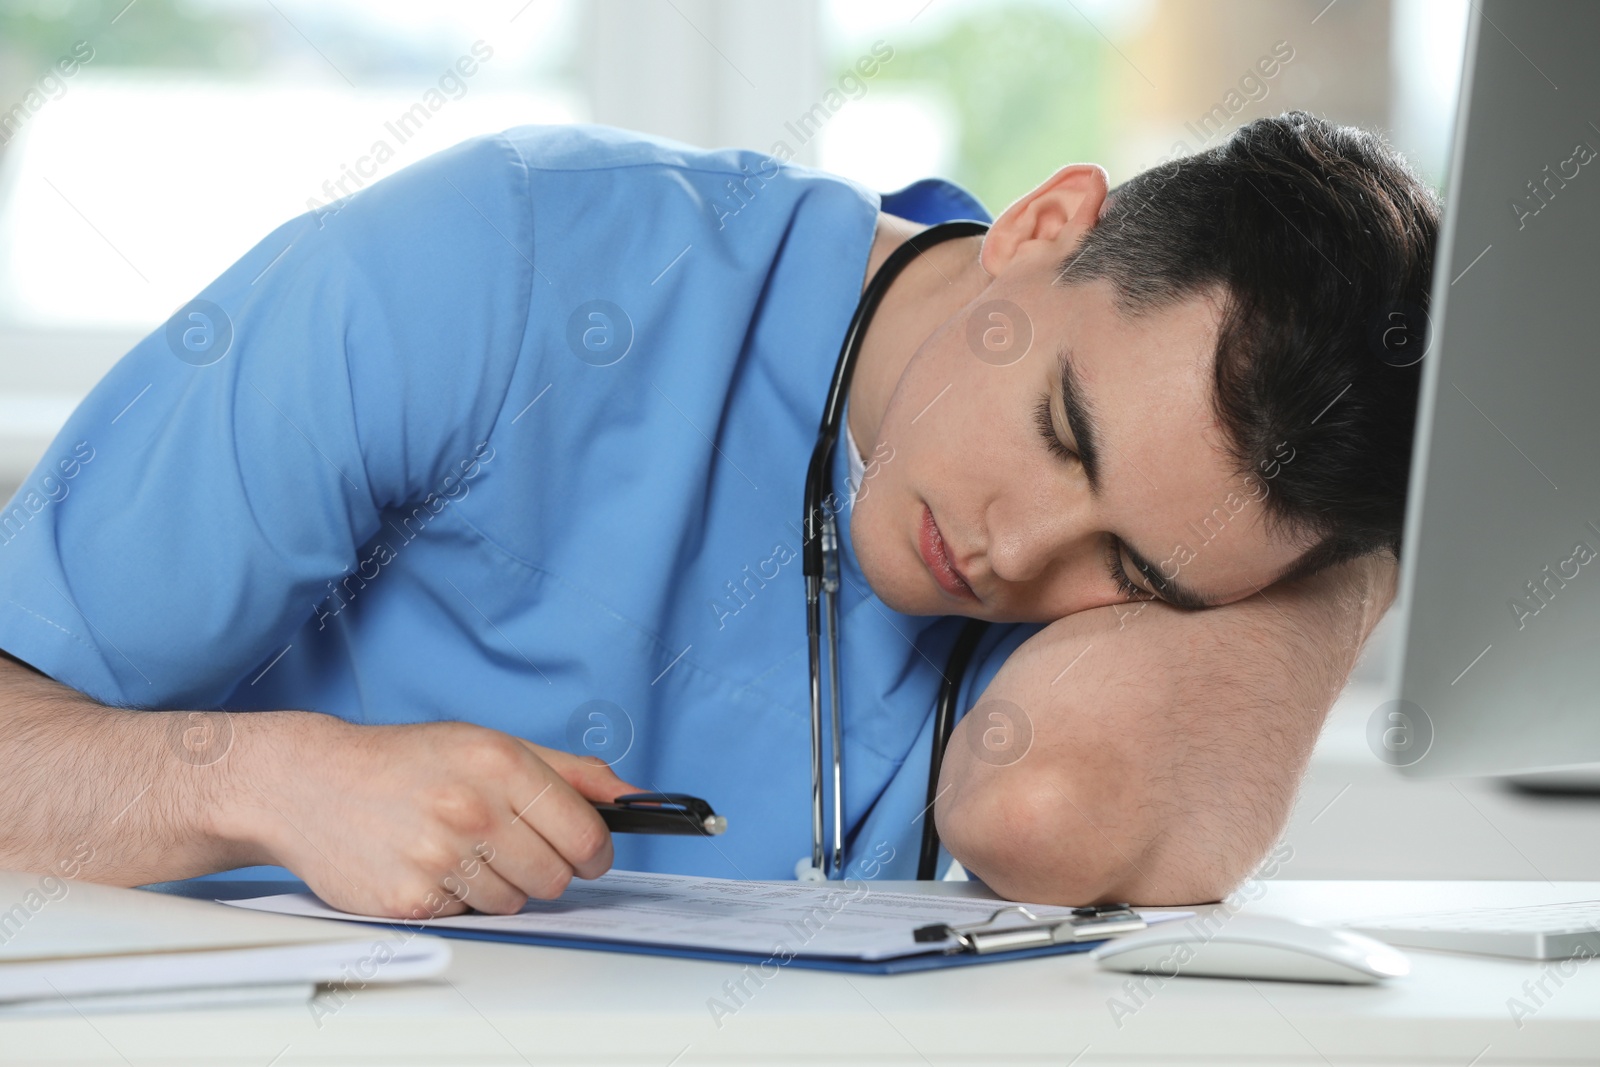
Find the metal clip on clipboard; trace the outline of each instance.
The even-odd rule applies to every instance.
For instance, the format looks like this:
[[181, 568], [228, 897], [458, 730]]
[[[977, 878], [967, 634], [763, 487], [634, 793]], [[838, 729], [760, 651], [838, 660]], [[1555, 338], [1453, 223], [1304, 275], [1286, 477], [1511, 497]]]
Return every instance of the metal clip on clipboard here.
[[[947, 951], [985, 954], [1043, 947], [1062, 943], [1101, 940], [1147, 928], [1147, 923], [1127, 904], [1073, 908], [1070, 917], [1062, 919], [1043, 919], [1021, 904], [998, 908], [985, 921], [957, 926], [942, 924], [927, 925], [914, 930], [916, 942], [934, 942], [953, 937], [957, 943]], [[990, 929], [1001, 917], [1016, 912], [1035, 924]]]

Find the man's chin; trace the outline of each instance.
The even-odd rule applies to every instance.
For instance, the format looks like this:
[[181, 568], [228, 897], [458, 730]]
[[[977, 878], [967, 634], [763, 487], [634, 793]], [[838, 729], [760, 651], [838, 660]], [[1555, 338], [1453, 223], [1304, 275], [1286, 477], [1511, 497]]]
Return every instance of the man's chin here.
[[869, 557], [858, 556], [858, 563], [873, 592], [884, 605], [901, 614], [915, 616], [938, 616], [950, 613], [937, 591], [921, 588], [903, 576], [880, 576], [881, 570], [874, 566]]
[[873, 593], [888, 607], [903, 614], [920, 614], [925, 613], [909, 609], [914, 598], [908, 595], [905, 581], [881, 564], [878, 554], [872, 550], [870, 543], [864, 544], [859, 539], [853, 543], [857, 564]]
[[913, 616], [941, 616], [953, 614], [949, 600], [934, 584], [924, 565], [914, 556], [895, 558], [894, 554], [881, 552], [871, 532], [854, 521], [851, 528], [852, 544], [858, 566], [873, 592], [884, 605], [901, 614]]

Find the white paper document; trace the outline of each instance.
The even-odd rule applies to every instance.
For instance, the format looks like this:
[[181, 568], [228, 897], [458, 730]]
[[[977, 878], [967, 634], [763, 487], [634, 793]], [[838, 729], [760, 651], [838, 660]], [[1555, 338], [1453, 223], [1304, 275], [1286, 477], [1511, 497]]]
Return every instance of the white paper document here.
[[[817, 884], [733, 880], [613, 870], [595, 881], [574, 881], [557, 901], [531, 900], [517, 915], [499, 916], [474, 913], [405, 924], [517, 936], [574, 938], [697, 950], [876, 961], [947, 951], [948, 944], [915, 942], [913, 931], [922, 925], [982, 923], [1007, 901], [879, 891], [867, 880]], [[335, 911], [307, 892], [228, 902], [236, 906], [284, 914], [380, 923], [396, 921]], [[1042, 919], [1071, 917], [1071, 908], [1028, 905]], [[1193, 912], [1140, 912], [1149, 922], [1186, 917]], [[1010, 913], [997, 926], [1032, 925], [1025, 917]]]

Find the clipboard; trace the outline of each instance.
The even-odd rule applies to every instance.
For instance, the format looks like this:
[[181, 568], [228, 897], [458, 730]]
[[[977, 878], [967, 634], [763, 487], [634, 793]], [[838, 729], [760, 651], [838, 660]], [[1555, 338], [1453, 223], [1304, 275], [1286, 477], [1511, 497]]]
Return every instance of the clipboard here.
[[573, 883], [558, 901], [532, 901], [516, 916], [465, 915], [413, 922], [337, 913], [307, 893], [229, 901], [234, 905], [258, 910], [376, 924], [452, 938], [685, 958], [758, 966], [764, 975], [771, 968], [787, 967], [869, 974], [895, 974], [1081, 952], [1115, 936], [1145, 928], [1149, 922], [1193, 913], [1141, 914], [1125, 905], [1071, 908], [1006, 904], [995, 900], [902, 893], [874, 888], [867, 882], [814, 885], [613, 871], [590, 883]]
[[[872, 961], [797, 955], [780, 965], [784, 968], [887, 975], [919, 972], [978, 964], [995, 963], [1086, 952], [1104, 942], [1096, 940], [982, 954], [963, 952], [909, 956], [886, 960]], [[510, 935], [464, 930], [436, 929], [429, 932], [446, 938], [506, 942], [539, 946], [682, 958], [760, 967], [773, 959], [770, 955], [660, 946], [641, 943], [611, 942], [593, 939], [571, 939], [530, 935]]]

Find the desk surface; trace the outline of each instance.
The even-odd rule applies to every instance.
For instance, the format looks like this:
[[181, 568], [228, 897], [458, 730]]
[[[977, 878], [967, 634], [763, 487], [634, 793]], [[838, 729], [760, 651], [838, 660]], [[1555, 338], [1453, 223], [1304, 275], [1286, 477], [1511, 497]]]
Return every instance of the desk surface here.
[[[281, 1067], [329, 1064], [641, 1064], [656, 1067], [759, 1063], [1045, 1064], [1154, 1063], [1392, 1064], [1595, 1063], [1600, 1057], [1600, 965], [1569, 963], [1570, 976], [1546, 976], [1547, 965], [1412, 950], [1413, 974], [1374, 988], [1196, 978], [1161, 980], [1101, 971], [1082, 955], [909, 975], [864, 977], [786, 968], [737, 1002], [723, 989], [741, 970], [729, 964], [454, 940], [455, 961], [442, 980], [399, 987], [372, 987], [307, 1007], [50, 1017], [0, 1022], [0, 1063], [125, 1065], [180, 1062]], [[1243, 911], [1331, 921], [1418, 910], [1517, 905], [1600, 898], [1600, 882], [1345, 882], [1285, 880], [1248, 886]], [[1507, 1004], [1543, 977], [1549, 996], [1519, 1028]], [[719, 1021], [712, 1013], [713, 997], [736, 1009]], [[933, 884], [934, 891], [962, 892], [959, 883]]]

